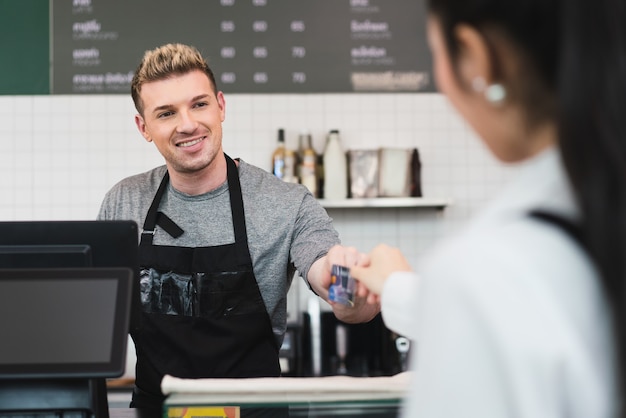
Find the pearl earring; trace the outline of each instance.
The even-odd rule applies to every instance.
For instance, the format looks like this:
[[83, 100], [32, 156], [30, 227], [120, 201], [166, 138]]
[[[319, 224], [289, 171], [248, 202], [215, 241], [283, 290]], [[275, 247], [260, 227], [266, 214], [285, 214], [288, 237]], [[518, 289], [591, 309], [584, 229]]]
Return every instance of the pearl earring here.
[[506, 97], [506, 90], [502, 84], [496, 83], [488, 85], [483, 77], [477, 76], [472, 81], [472, 88], [475, 92], [479, 93], [483, 93], [486, 100], [493, 105], [499, 105], [503, 102]]
[[488, 86], [485, 91], [485, 97], [491, 104], [495, 105], [499, 105], [503, 102], [506, 97], [506, 91], [503, 85], [499, 84], [500, 83], [496, 83]]

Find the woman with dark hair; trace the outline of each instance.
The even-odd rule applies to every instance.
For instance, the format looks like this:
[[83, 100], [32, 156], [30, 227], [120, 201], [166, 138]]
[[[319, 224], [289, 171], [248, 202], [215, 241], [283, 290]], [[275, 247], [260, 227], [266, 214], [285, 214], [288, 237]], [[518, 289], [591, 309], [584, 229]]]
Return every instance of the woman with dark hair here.
[[624, 416], [621, 395], [626, 374], [625, 307], [626, 287], [626, 11], [624, 0], [515, 0], [429, 0], [428, 32], [438, 87], [499, 160], [519, 164], [519, 175], [464, 231], [436, 248], [415, 273], [399, 250], [381, 244], [369, 254], [369, 266], [351, 269], [351, 274], [369, 289], [370, 301], [381, 300], [384, 321], [392, 329], [416, 340], [412, 361], [414, 377], [404, 413], [408, 417], [579, 417], [583, 418]]

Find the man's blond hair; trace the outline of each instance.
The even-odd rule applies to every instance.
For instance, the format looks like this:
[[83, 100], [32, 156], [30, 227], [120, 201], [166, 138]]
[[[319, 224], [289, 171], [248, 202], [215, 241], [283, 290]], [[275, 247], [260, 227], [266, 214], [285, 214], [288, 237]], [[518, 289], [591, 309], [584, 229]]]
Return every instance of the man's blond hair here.
[[131, 83], [131, 95], [136, 108], [139, 113], [143, 115], [143, 104], [140, 97], [141, 86], [145, 83], [161, 80], [177, 75], [185, 74], [194, 70], [199, 70], [204, 72], [208, 77], [211, 82], [214, 92], [217, 93], [217, 88], [214, 75], [207, 62], [195, 47], [177, 43], [170, 43], [151, 50], [146, 51], [140, 64], [136, 70]]

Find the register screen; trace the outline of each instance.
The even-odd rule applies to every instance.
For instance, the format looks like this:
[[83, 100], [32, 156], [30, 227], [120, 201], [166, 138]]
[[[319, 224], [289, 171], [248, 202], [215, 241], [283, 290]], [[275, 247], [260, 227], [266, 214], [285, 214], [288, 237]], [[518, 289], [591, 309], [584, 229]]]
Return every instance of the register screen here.
[[0, 280], [0, 334], [2, 341], [0, 345], [0, 365], [18, 364], [93, 363], [105, 363], [110, 361], [112, 345], [118, 281], [113, 278], [91, 279], [82, 281], [58, 279], [52, 280]]

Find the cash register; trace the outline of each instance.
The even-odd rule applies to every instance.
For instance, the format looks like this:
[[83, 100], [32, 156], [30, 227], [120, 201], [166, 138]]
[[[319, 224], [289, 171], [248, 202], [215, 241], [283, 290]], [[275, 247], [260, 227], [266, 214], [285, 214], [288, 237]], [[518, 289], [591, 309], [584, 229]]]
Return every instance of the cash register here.
[[133, 222], [119, 221], [35, 221], [31, 222], [0, 222], [0, 336], [0, 417], [109, 418], [106, 379], [124, 374], [129, 327], [135, 326], [138, 293], [134, 284], [137, 276], [137, 227]]

